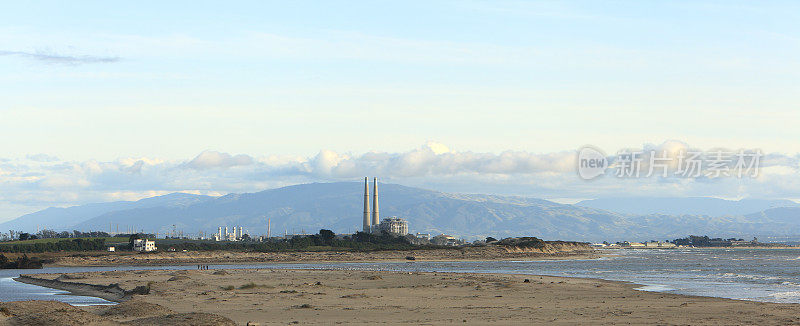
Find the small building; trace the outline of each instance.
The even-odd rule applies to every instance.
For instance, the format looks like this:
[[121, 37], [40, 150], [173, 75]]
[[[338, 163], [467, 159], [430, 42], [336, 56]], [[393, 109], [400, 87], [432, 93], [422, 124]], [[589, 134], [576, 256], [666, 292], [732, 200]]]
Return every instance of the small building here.
[[441, 234], [431, 238], [431, 242], [436, 245], [445, 246], [458, 246], [464, 244], [464, 241], [453, 236], [442, 234]]
[[645, 248], [675, 248], [676, 246], [675, 244], [667, 242], [662, 242], [658, 241], [658, 242], [655, 241], [645, 242]]
[[155, 242], [150, 240], [144, 239], [135, 239], [133, 245], [133, 250], [136, 251], [145, 252], [149, 252], [157, 250], [157, 248]]
[[110, 252], [115, 252], [115, 247], [113, 246], [109, 246], [108, 248], [107, 246], [107, 251]]
[[429, 233], [417, 233], [416, 232], [415, 237], [421, 239], [430, 240], [431, 236]]
[[626, 242], [625, 241], [624, 246], [632, 248], [644, 248], [645, 246], [645, 244], [636, 242]]

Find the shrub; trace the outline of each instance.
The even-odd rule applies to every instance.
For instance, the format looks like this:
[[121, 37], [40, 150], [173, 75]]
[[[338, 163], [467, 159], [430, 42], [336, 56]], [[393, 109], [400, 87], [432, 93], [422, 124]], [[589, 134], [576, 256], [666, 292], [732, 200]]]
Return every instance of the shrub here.
[[245, 284], [239, 287], [239, 289], [251, 289], [260, 286], [252, 282], [249, 283]]

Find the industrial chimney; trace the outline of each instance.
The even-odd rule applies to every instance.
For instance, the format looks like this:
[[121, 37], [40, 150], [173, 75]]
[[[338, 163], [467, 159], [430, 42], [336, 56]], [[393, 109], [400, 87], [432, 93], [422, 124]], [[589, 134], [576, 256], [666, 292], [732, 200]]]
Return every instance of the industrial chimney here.
[[374, 178], [373, 187], [373, 199], [372, 220], [371, 224], [372, 224], [375, 230], [373, 231], [377, 232], [378, 225], [380, 224], [379, 215], [378, 192], [377, 178]]
[[370, 232], [371, 223], [371, 219], [369, 206], [369, 196], [368, 177], [365, 177], [364, 200], [364, 205], [363, 228], [363, 232]]

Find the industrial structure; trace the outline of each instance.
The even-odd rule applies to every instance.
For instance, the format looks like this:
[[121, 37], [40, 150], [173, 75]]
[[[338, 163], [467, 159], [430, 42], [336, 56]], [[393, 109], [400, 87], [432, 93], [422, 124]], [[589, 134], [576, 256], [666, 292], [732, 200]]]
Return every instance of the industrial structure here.
[[226, 225], [224, 228], [224, 234], [223, 231], [223, 227], [218, 227], [218, 233], [214, 237], [215, 241], [238, 241], [242, 240], [244, 234], [241, 226], [233, 226], [233, 232], [229, 234], [229, 230]]
[[404, 236], [408, 234], [408, 223], [405, 219], [394, 217], [390, 217], [388, 218], [384, 218], [378, 226], [378, 232], [385, 231], [390, 234]]
[[364, 188], [364, 208], [362, 224], [362, 231], [368, 233], [380, 233], [383, 231], [395, 235], [403, 236], [408, 234], [408, 223], [405, 219], [394, 217], [386, 218], [382, 221], [380, 220], [377, 177], [373, 179], [372, 200], [372, 208], [370, 211], [370, 191], [368, 181], [368, 177], [365, 177]]

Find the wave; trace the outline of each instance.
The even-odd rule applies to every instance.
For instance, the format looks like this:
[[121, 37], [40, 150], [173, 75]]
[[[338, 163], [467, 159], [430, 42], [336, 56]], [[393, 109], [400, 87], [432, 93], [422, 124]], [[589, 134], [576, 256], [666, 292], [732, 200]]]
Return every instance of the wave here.
[[755, 280], [780, 280], [780, 278], [779, 277], [760, 275], [747, 274], [729, 273], [725, 273], [721, 274], [717, 274], [717, 277], [722, 278], [735, 278]]
[[641, 287], [635, 288], [635, 290], [651, 292], [663, 292], [675, 290], [675, 289], [670, 287], [666, 285], [656, 284], [653, 284], [649, 285], [645, 285]]
[[786, 292], [782, 292], [770, 294], [770, 297], [780, 300], [795, 302], [799, 299], [800, 299], [800, 291], [788, 291]]

